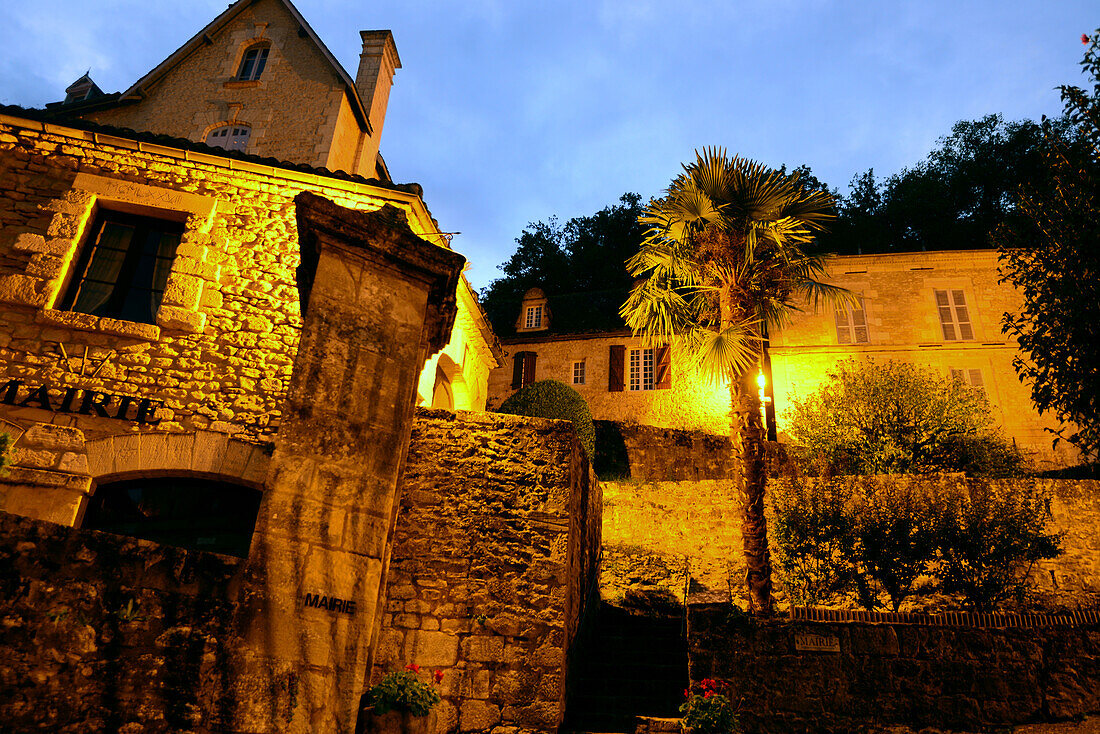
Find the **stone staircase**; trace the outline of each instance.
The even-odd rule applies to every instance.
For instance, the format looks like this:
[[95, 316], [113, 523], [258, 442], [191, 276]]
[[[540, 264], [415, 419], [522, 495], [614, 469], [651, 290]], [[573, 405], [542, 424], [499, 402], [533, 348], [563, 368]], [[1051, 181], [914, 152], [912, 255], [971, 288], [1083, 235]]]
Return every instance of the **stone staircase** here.
[[565, 730], [576, 732], [612, 732], [633, 733], [639, 724], [638, 717], [676, 718], [688, 680], [687, 648], [683, 633], [683, 619], [679, 616], [642, 615], [602, 602], [577, 655], [566, 712]]

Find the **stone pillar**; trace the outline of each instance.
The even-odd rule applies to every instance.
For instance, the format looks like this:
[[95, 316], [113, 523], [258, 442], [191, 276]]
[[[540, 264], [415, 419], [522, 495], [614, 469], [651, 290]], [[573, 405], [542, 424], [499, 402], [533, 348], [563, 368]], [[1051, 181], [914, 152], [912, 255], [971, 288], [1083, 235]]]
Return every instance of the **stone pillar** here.
[[397, 488], [410, 437], [417, 379], [425, 360], [445, 345], [455, 318], [455, 292], [464, 257], [414, 236], [402, 211], [389, 205], [370, 213], [347, 209], [305, 192], [295, 198], [302, 260], [297, 274], [304, 321], [282, 423], [278, 432], [242, 589], [239, 628], [243, 641], [238, 670], [247, 671], [237, 685], [235, 729], [260, 732], [350, 732], [354, 727], [359, 698], [368, 675], [398, 504]]

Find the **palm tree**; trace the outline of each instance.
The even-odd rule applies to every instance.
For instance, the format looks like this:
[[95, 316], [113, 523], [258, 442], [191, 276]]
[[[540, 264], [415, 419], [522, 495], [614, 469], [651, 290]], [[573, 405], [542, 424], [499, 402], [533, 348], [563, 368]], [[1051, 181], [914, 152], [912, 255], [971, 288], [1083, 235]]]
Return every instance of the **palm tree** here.
[[729, 158], [723, 149], [707, 148], [671, 183], [664, 197], [651, 201], [638, 221], [650, 226], [638, 253], [627, 260], [627, 270], [644, 281], [635, 287], [620, 311], [629, 326], [649, 347], [676, 341], [703, 374], [715, 381], [728, 381], [731, 406], [731, 436], [736, 462], [742, 469], [736, 483], [742, 507], [742, 531], [751, 610], [763, 615], [773, 613], [771, 570], [764, 505], [765, 484], [764, 437], [756, 376], [766, 344], [767, 329], [781, 327], [802, 301], [817, 303], [823, 297], [844, 299], [847, 291], [816, 280], [824, 271], [823, 257], [806, 251], [832, 215], [833, 199], [827, 192], [804, 190], [797, 175], [788, 175], [736, 156]]

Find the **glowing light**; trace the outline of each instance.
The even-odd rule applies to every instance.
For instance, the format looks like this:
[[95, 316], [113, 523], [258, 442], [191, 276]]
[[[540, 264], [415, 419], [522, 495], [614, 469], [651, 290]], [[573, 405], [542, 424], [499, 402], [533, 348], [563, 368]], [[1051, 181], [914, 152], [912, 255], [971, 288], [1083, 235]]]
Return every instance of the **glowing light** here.
[[766, 386], [766, 378], [762, 370], [757, 376], [757, 384], [762, 391]]

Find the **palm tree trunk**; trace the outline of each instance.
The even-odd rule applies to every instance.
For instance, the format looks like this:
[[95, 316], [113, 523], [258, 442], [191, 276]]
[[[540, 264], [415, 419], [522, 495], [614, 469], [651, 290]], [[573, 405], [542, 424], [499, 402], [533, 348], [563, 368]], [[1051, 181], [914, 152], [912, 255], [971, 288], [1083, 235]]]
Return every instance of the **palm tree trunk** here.
[[773, 613], [771, 566], [764, 503], [766, 483], [763, 431], [759, 396], [755, 373], [750, 370], [743, 375], [731, 374], [730, 385], [731, 411], [731, 436], [736, 466], [740, 468], [736, 481], [742, 512], [742, 532], [750, 610], [760, 615], [769, 615]]

